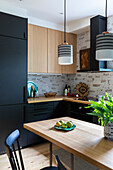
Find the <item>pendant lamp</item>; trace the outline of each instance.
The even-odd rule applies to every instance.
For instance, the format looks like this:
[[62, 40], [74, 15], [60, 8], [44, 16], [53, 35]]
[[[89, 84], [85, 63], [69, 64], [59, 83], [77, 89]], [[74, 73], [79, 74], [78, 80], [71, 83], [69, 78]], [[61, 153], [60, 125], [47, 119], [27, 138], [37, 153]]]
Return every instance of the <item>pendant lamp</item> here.
[[73, 46], [68, 44], [66, 41], [66, 0], [64, 0], [64, 43], [58, 46], [58, 63], [61, 65], [69, 65], [73, 64]]
[[96, 60], [104, 61], [108, 61], [113, 60], [113, 33], [111, 33], [107, 32], [107, 0], [106, 1], [106, 13], [105, 11], [106, 15], [106, 32], [103, 32], [103, 33], [96, 36]]

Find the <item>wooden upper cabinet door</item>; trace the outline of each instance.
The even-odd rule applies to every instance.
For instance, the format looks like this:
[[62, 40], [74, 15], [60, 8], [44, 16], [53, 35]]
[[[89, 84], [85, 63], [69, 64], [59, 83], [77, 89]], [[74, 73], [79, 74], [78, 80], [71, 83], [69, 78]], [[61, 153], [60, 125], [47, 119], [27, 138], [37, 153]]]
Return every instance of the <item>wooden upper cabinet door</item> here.
[[61, 73], [61, 67], [58, 63], [58, 44], [59, 46], [62, 42], [63, 44], [63, 33], [60, 31], [49, 29], [48, 30], [48, 73]]
[[62, 66], [62, 71], [60, 71], [64, 74], [73, 74], [77, 72], [77, 36], [76, 35], [71, 33], [67, 33], [67, 35], [66, 39], [69, 45], [73, 45], [73, 64], [71, 65]]
[[31, 73], [47, 73], [47, 28], [45, 28], [34, 25], [29, 24], [28, 27], [28, 72]]

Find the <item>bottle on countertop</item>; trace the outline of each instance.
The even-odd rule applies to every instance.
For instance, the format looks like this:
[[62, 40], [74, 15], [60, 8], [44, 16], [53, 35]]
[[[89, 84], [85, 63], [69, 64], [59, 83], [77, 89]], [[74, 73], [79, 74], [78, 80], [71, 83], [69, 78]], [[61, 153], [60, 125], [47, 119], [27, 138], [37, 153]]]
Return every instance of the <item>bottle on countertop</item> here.
[[33, 98], [33, 92], [34, 94], [33, 90], [33, 86], [31, 86], [30, 97]]
[[68, 93], [72, 94], [71, 93], [71, 88], [72, 87], [68, 86]]
[[34, 88], [33, 95], [33, 97], [36, 97], [36, 88]]
[[68, 88], [67, 83], [64, 90], [64, 96], [67, 96], [68, 90]]

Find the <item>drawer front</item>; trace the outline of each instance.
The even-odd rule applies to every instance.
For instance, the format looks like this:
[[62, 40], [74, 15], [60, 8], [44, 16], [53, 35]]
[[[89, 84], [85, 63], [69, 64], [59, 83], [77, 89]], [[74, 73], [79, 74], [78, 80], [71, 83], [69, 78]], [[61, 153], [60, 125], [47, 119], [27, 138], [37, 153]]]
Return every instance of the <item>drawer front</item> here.
[[76, 112], [71, 112], [71, 117], [77, 119], [85, 121], [92, 123], [93, 123], [93, 116], [85, 114], [83, 114]]
[[26, 111], [27, 113], [38, 112], [49, 110], [53, 109], [53, 103], [52, 102], [48, 102], [46, 103], [32, 104], [28, 104], [26, 107]]
[[72, 103], [71, 107], [71, 111], [74, 112], [82, 113], [83, 114], [90, 113], [91, 111], [90, 107], [89, 109], [85, 108], [87, 105], [84, 104]]
[[51, 118], [53, 118], [53, 104], [52, 102], [50, 103], [51, 102], [47, 103], [33, 104], [29, 104], [26, 106], [25, 117], [25, 122], [29, 122], [43, 120]]
[[41, 113], [42, 114], [36, 113], [30, 114], [26, 114], [25, 119], [25, 121], [26, 123], [36, 121], [46, 120], [52, 118], [53, 118], [53, 113], [51, 112], [52, 113], [48, 112], [43, 112], [43, 114]]

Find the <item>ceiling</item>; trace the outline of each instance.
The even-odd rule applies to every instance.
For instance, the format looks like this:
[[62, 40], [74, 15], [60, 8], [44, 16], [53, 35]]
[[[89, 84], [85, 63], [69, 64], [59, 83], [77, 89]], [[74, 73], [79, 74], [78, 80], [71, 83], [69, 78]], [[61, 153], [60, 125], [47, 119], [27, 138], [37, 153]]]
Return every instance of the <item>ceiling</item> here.
[[[57, 24], [62, 24], [63, 22], [63, 15], [59, 14], [62, 12], [63, 12], [63, 0], [20, 0], [0, 0], [0, 2], [6, 2], [6, 4], [9, 3], [13, 6], [27, 10], [27, 13], [28, 17], [32, 17], [44, 20]], [[88, 17], [100, 14], [103, 15], [104, 15], [105, 4], [105, 0], [96, 0], [90, 1], [92, 0], [67, 0], [67, 17], [68, 25], [72, 24], [74, 22], [79, 19]], [[109, 1], [108, 8], [108, 15], [112, 15], [113, 13], [113, 0], [107, 0]]]

